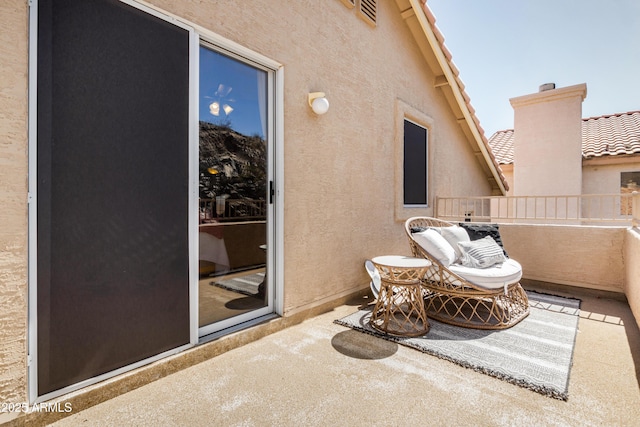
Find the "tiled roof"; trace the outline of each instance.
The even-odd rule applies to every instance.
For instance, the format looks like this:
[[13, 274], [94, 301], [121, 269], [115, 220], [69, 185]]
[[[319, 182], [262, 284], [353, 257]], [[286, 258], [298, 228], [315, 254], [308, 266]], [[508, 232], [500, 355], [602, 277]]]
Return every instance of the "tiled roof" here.
[[465, 86], [460, 77], [460, 72], [452, 60], [452, 54], [446, 46], [444, 37], [436, 24], [436, 19], [432, 12], [426, 3], [426, 0], [421, 0], [421, 4], [425, 15], [451, 70], [455, 78], [455, 83], [458, 87], [468, 110], [481, 138], [481, 142], [486, 149], [493, 165], [499, 176], [499, 178], [505, 189], [510, 189], [503, 171], [499, 166], [500, 164], [486, 136], [478, 118], [475, 113], [475, 110], [471, 104], [469, 95], [465, 92]]
[[[633, 111], [629, 112], [582, 119], [582, 158], [622, 155], [640, 155], [640, 111]], [[488, 139], [494, 154], [500, 164], [512, 164], [514, 160], [514, 130], [503, 130], [495, 133]]]
[[489, 144], [491, 145], [493, 152], [499, 164], [509, 164], [513, 163], [514, 155], [514, 146], [513, 141], [514, 135], [514, 131], [511, 129], [496, 132], [489, 140]]
[[640, 111], [634, 111], [625, 113], [583, 119], [582, 126], [582, 149], [583, 157], [587, 158], [608, 155], [640, 154]]

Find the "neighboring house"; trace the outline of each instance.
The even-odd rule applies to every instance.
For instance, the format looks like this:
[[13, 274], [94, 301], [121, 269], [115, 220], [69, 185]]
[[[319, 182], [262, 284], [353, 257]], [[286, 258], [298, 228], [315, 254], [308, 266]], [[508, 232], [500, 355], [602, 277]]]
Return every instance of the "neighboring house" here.
[[[367, 288], [364, 261], [378, 254], [409, 253], [402, 222], [412, 215], [432, 215], [435, 196], [503, 196], [508, 188], [429, 10], [420, 0], [295, 2], [274, 0], [268, 4], [223, 0], [214, 2], [109, 0], [7, 0], [0, 3], [3, 25], [0, 31], [0, 130], [2, 225], [0, 230], [1, 376], [0, 402], [44, 401], [96, 383], [210, 341], [212, 337], [274, 317], [303, 313]], [[255, 299], [240, 298], [219, 307], [203, 297], [213, 289], [211, 276], [258, 266], [264, 275]]]
[[[581, 119], [577, 106], [586, 94], [586, 86], [578, 85], [567, 88], [544, 90], [536, 94], [511, 99], [515, 112], [515, 129], [498, 131], [489, 138], [489, 143], [495, 156], [498, 160], [509, 184], [508, 195], [572, 195], [629, 193], [637, 190], [640, 183], [640, 110]], [[565, 169], [575, 172], [564, 177], [567, 182], [560, 182], [559, 175], [568, 173]], [[622, 205], [622, 213], [629, 214]], [[537, 109], [532, 113], [526, 109]], [[523, 153], [519, 159], [517, 152]]]

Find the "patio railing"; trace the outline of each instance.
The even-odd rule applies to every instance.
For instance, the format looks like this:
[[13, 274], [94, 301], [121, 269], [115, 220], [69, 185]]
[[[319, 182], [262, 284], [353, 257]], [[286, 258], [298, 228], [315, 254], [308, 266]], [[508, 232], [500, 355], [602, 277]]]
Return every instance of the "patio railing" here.
[[437, 197], [435, 211], [438, 218], [451, 221], [492, 222], [513, 223], [529, 223], [595, 225], [617, 225], [622, 226], [631, 225], [638, 226], [640, 222], [640, 193], [634, 192], [629, 194], [603, 194], [571, 196], [538, 196], [466, 197]]
[[214, 221], [243, 221], [261, 219], [265, 219], [267, 205], [265, 200], [249, 199], [232, 199], [221, 197], [212, 199], [200, 199], [200, 223]]

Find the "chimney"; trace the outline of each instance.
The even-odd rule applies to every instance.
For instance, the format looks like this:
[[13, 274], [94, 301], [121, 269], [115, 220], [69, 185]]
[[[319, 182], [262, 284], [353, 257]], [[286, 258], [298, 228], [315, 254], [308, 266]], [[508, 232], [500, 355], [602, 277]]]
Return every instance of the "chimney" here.
[[579, 195], [582, 191], [582, 103], [587, 94], [586, 84], [582, 84], [556, 89], [554, 83], [547, 83], [539, 86], [539, 92], [510, 99], [510, 103], [514, 109], [514, 155], [513, 178], [513, 195], [518, 196], [553, 195]]

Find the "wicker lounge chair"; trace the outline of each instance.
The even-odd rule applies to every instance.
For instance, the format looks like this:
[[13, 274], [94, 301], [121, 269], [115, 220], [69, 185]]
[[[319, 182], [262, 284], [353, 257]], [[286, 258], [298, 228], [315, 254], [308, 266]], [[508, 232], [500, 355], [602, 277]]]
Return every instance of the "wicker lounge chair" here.
[[[528, 297], [519, 283], [522, 273], [520, 265], [512, 260], [506, 261], [504, 270], [512, 269], [503, 275], [501, 266], [491, 269], [475, 269], [463, 267], [457, 264], [446, 267], [436, 257], [425, 250], [414, 238], [412, 228], [452, 227], [456, 224], [429, 217], [412, 217], [405, 222], [405, 230], [409, 240], [413, 256], [427, 258], [432, 262], [432, 266], [427, 272], [423, 282], [425, 290], [425, 306], [428, 316], [433, 319], [458, 326], [479, 329], [505, 329], [517, 324], [529, 314]], [[490, 275], [488, 280], [484, 281], [484, 275]]]

